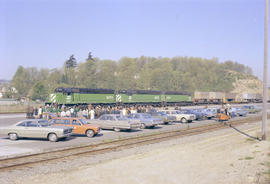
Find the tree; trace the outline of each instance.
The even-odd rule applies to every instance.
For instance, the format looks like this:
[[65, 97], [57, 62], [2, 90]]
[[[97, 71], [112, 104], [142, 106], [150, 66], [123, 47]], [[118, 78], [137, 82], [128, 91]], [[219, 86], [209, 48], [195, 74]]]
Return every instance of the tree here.
[[24, 68], [21, 66], [19, 66], [14, 76], [13, 75], [12, 83], [11, 83], [13, 87], [15, 87], [18, 92], [18, 96], [16, 97], [26, 97], [29, 92], [29, 91], [36, 81], [37, 80], [39, 71], [34, 67], [28, 68]]
[[74, 56], [75, 55], [71, 55], [67, 61], [65, 63], [65, 67], [68, 68], [75, 68], [77, 66], [77, 62]]
[[96, 75], [96, 82], [97, 88], [104, 88], [113, 89], [117, 89], [117, 73], [116, 75], [117, 66], [116, 62], [109, 60], [104, 60], [97, 63], [97, 71], [95, 77]]
[[44, 101], [45, 101], [48, 96], [48, 90], [47, 85], [43, 82], [37, 82], [32, 88], [30, 92], [30, 97], [31, 95], [32, 100], [36, 100], [38, 99]]
[[76, 82], [75, 69], [77, 66], [77, 62], [74, 56], [75, 55], [71, 55], [67, 61], [65, 62], [64, 67], [65, 75], [64, 79], [66, 83], [71, 85], [74, 86], [76, 85]]
[[80, 63], [77, 69], [77, 76], [78, 86], [82, 87], [91, 88], [96, 88], [97, 86], [96, 76], [97, 70], [97, 63], [93, 60], [88, 57], [84, 63]]

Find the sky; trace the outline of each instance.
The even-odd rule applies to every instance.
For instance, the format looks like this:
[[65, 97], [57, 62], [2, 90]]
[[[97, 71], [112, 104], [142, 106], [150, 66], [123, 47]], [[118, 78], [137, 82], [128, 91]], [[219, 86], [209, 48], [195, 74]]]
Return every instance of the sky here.
[[227, 60], [235, 61], [249, 66], [253, 69], [253, 73], [261, 79], [263, 75], [264, 35], [264, 0], [0, 0], [0, 79], [12, 79], [18, 66], [45, 68], [60, 68], [70, 55], [74, 54], [78, 62], [85, 61], [90, 50], [94, 57], [117, 60], [124, 56], [131, 57], [149, 56], [158, 57], [189, 56], [207, 58], [218, 58], [221, 63]]

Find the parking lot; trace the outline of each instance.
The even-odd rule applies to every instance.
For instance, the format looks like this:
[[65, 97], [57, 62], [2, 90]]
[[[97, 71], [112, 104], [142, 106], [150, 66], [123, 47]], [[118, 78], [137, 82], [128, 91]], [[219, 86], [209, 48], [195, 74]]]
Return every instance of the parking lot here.
[[[71, 147], [83, 145], [88, 144], [95, 144], [129, 137], [138, 136], [164, 131], [167, 131], [179, 129], [185, 129], [190, 128], [207, 125], [211, 124], [220, 123], [213, 119], [212, 120], [194, 121], [191, 123], [184, 124], [182, 123], [171, 123], [167, 125], [160, 125], [154, 128], [144, 129], [139, 129], [128, 131], [124, 131], [116, 132], [108, 130], [103, 130], [96, 136], [91, 138], [81, 135], [74, 135], [64, 140], [60, 140], [57, 142], [52, 143], [45, 139], [22, 138], [16, 141], [11, 141], [7, 135], [0, 135], [0, 148], [1, 146], [0, 158], [11, 157], [15, 157], [13, 156], [35, 153], [52, 150], [65, 148], [66, 147]], [[25, 114], [2, 114], [0, 117], [0, 127], [8, 126], [17, 122], [25, 119]], [[239, 119], [244, 117], [236, 117], [232, 119]], [[246, 116], [254, 116], [254, 114], [249, 114]]]

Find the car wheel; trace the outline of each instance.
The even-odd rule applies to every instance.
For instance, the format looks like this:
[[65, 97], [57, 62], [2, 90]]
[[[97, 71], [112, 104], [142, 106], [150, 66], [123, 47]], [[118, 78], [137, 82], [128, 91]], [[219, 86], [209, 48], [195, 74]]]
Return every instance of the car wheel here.
[[54, 133], [50, 133], [48, 136], [48, 140], [51, 142], [57, 142], [58, 138], [56, 134]]
[[18, 138], [17, 134], [15, 133], [10, 133], [9, 135], [9, 139], [12, 140], [17, 140]]
[[142, 123], [140, 128], [143, 129], [147, 128], [145, 127], [147, 126], [143, 123]]
[[94, 136], [95, 134], [93, 130], [87, 130], [86, 132], [86, 136], [89, 137], [89, 138]]
[[114, 130], [116, 132], [120, 132], [120, 129], [115, 127]]
[[186, 118], [182, 118], [181, 121], [183, 123], [187, 123], [187, 122]]

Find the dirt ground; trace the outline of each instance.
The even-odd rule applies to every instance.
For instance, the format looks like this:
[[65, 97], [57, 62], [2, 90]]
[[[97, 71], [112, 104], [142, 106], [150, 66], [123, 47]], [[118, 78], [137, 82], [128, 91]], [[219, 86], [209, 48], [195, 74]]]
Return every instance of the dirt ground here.
[[[93, 183], [98, 184], [154, 184], [212, 184], [238, 184], [261, 183], [270, 183], [270, 180], [264, 181], [268, 176], [270, 163], [270, 140], [264, 141], [258, 141], [247, 137], [231, 129], [227, 129], [210, 133], [206, 136], [193, 136], [189, 138], [169, 141], [163, 146], [154, 147], [143, 152], [143, 148], [137, 148], [142, 150], [138, 153], [120, 158], [108, 160], [100, 163], [78, 167], [71, 167], [66, 170], [58, 172], [18, 178], [15, 183], [25, 183], [30, 184], [32, 183], [77, 184]], [[254, 126], [249, 125], [240, 128], [250, 135], [255, 136], [259, 135], [260, 130], [258, 125]]]

